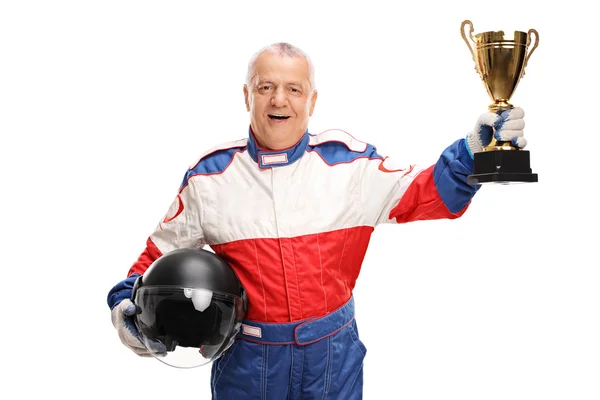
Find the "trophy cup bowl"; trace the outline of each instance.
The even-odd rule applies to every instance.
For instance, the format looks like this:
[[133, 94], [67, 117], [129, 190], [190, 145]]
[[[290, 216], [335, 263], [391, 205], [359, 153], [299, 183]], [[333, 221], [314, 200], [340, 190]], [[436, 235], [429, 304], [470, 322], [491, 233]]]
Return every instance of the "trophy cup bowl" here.
[[[525, 73], [525, 69], [529, 60], [539, 41], [539, 36], [536, 30], [531, 29], [527, 32], [515, 31], [509, 34], [502, 31], [490, 31], [473, 35], [473, 23], [466, 19], [461, 25], [461, 35], [470, 50], [477, 71], [493, 103], [488, 106], [489, 111], [499, 114], [514, 107], [509, 101]], [[469, 184], [495, 183], [538, 182], [537, 174], [533, 173], [530, 167], [530, 151], [520, 149], [509, 142], [501, 142], [493, 138], [491, 143], [485, 147], [483, 151], [474, 154], [474, 171], [468, 178]], [[465, 32], [466, 25], [470, 27], [468, 38]]]

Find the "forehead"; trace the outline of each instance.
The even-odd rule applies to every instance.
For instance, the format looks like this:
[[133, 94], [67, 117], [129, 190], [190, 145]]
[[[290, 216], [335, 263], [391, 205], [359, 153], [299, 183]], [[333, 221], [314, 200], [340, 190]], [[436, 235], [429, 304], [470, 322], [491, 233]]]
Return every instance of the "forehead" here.
[[309, 83], [310, 79], [310, 70], [309, 65], [305, 58], [300, 56], [296, 57], [292, 57], [285, 55], [280, 55], [270, 52], [266, 52], [259, 55], [255, 63], [253, 72], [254, 76], [253, 78], [254, 82], [267, 80], [277, 82], [286, 82]]

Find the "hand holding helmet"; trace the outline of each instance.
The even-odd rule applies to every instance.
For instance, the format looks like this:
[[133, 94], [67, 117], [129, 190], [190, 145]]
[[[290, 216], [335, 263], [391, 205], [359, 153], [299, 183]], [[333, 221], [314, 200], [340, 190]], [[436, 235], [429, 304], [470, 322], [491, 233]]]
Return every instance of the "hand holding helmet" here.
[[[151, 357], [152, 355], [145, 345], [142, 342], [134, 322], [134, 316], [136, 312], [136, 306], [130, 299], [124, 299], [111, 310], [111, 320], [113, 325], [117, 330], [120, 339], [123, 344], [139, 356], [144, 357]], [[154, 343], [153, 346], [155, 354], [166, 353], [166, 348], [161, 343]]]
[[135, 326], [132, 318], [136, 311], [135, 305], [129, 299], [124, 299], [111, 310], [111, 319], [113, 326], [117, 329], [119, 337], [122, 343], [138, 355], [144, 357], [150, 357], [151, 355], [139, 338], [139, 335]]

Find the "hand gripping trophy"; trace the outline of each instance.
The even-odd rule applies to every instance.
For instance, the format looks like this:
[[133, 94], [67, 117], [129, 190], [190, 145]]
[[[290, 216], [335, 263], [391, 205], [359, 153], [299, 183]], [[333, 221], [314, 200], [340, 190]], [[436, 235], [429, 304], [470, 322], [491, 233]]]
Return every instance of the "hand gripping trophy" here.
[[[471, 53], [475, 66], [493, 103], [488, 107], [491, 112], [501, 113], [514, 107], [509, 101], [525, 71], [528, 62], [539, 41], [539, 36], [536, 30], [531, 29], [527, 32], [516, 31], [511, 34], [506, 34], [502, 31], [490, 31], [473, 35], [473, 23], [466, 19], [461, 26], [461, 34]], [[536, 173], [532, 173], [530, 166], [530, 151], [520, 149], [514, 146], [509, 142], [503, 142], [492, 139], [491, 143], [481, 152], [474, 154], [474, 173], [468, 177], [468, 182], [472, 184], [492, 183], [537, 182], [538, 178]], [[465, 32], [466, 25], [470, 27], [468, 38]]]

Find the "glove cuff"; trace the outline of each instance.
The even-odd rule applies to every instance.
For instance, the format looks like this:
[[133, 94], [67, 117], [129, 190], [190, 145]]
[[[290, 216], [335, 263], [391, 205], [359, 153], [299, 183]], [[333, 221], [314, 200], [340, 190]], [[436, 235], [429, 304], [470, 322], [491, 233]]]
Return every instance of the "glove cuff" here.
[[471, 134], [470, 134], [468, 135], [467, 135], [465, 143], [466, 143], [467, 150], [472, 160], [473, 158], [474, 160], [474, 154], [483, 151], [483, 147], [480, 141]]

